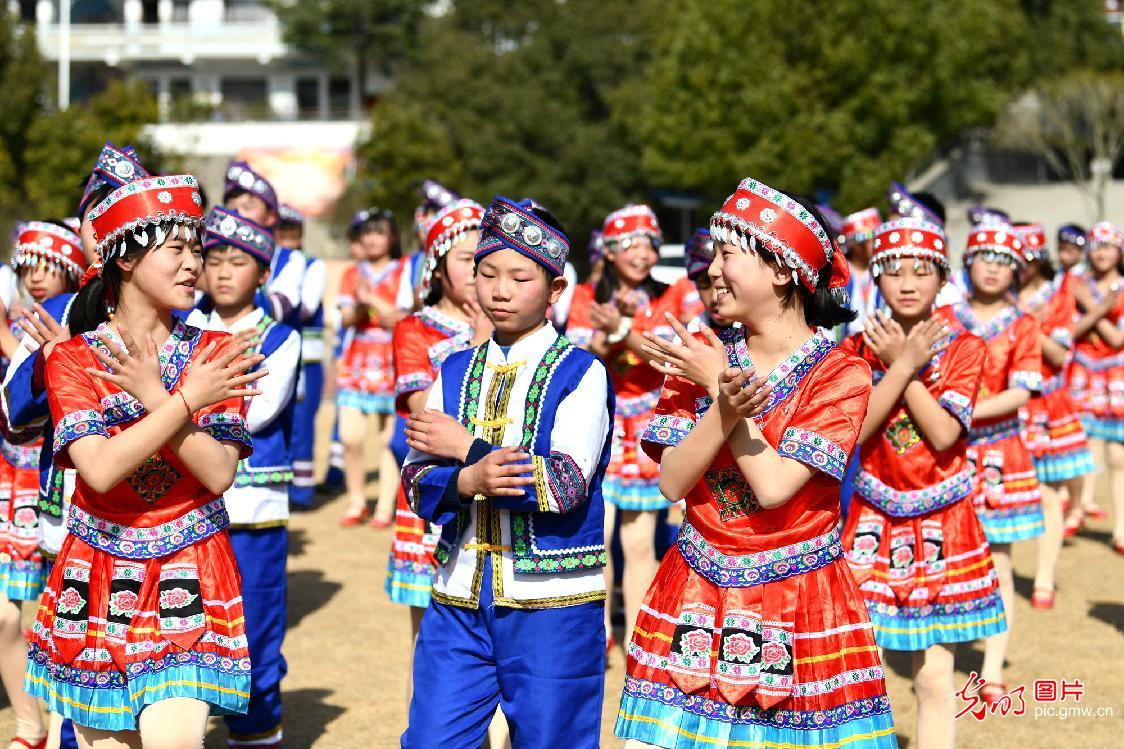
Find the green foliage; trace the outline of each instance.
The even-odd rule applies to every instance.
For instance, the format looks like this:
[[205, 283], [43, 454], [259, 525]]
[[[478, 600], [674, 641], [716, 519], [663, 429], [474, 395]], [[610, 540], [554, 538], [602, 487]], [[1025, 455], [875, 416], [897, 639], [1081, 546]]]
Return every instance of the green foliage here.
[[142, 126], [158, 120], [157, 103], [144, 86], [115, 83], [85, 104], [76, 104], [66, 111], [56, 111], [48, 92], [53, 80], [50, 68], [39, 55], [33, 27], [5, 20], [0, 26], [0, 103], [4, 117], [0, 118], [0, 237], [6, 238], [15, 221], [30, 219], [56, 219], [75, 214], [85, 180], [103, 143], [108, 139], [120, 145], [133, 144], [140, 150], [144, 164], [151, 170], [159, 170], [164, 166], [151, 147], [140, 135]]
[[483, 202], [496, 193], [515, 198], [533, 197], [556, 213], [577, 245], [583, 245], [591, 228], [598, 226], [607, 211], [642, 195], [643, 177], [628, 118], [634, 115], [628, 103], [649, 56], [650, 23], [655, 16], [656, 2], [606, 3], [595, 0], [529, 0], [514, 6], [488, 1], [459, 4], [447, 15], [429, 19], [423, 27], [416, 61], [404, 68], [396, 90], [382, 100], [374, 112], [371, 136], [357, 149], [362, 165], [361, 198], [408, 216], [417, 201], [416, 188], [423, 177], [432, 177]]
[[899, 178], [917, 161], [965, 129], [992, 121], [1010, 86], [1025, 79], [1027, 63], [1022, 43], [1027, 27], [1016, 0], [968, 3], [945, 0], [922, 4], [877, 0], [861, 3], [786, 3], [701, 0], [683, 4], [680, 22], [659, 39], [640, 124], [645, 170], [657, 185], [680, 185], [714, 195], [728, 194], [740, 176], [751, 174], [785, 189], [804, 192], [824, 187], [838, 191], [836, 203], [848, 211], [877, 201], [892, 179]]
[[718, 200], [748, 174], [790, 191], [832, 190], [841, 211], [878, 203], [892, 179], [901, 179], [940, 148], [954, 144], [966, 129], [991, 126], [1006, 100], [1036, 80], [1082, 67], [1119, 68], [1124, 49], [1102, 16], [1099, 2], [1059, 0], [933, 0], [923, 3], [877, 0], [800, 3], [775, 0], [683, 0], [677, 3], [529, 0], [519, 3], [477, 0], [450, 4], [446, 13], [422, 19], [416, 53], [401, 66], [397, 88], [376, 106], [370, 137], [360, 145], [361, 177], [354, 191], [355, 202], [374, 202], [407, 213], [416, 202], [415, 187], [426, 176], [484, 201], [494, 193], [534, 197], [555, 210], [578, 244], [608, 211], [655, 188], [694, 191]]
[[371, 60], [385, 64], [402, 58], [412, 52], [418, 29], [428, 3], [420, 0], [267, 0], [267, 4], [277, 15], [283, 26], [286, 43], [326, 60], [343, 70], [355, 61]]

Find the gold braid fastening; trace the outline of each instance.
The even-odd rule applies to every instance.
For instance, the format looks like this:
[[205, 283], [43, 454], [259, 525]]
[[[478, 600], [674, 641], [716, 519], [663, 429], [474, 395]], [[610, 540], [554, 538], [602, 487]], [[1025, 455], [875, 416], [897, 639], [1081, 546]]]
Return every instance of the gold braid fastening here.
[[472, 417], [470, 420], [473, 425], [488, 429], [492, 429], [506, 426], [514, 422], [510, 417], [499, 417], [492, 419], [485, 419], [483, 420]]
[[522, 360], [520, 361], [511, 363], [504, 365], [498, 365], [490, 363], [487, 363], [487, 367], [495, 371], [497, 374], [502, 375], [508, 374], [516, 371], [521, 367], [526, 365], [526, 360]]

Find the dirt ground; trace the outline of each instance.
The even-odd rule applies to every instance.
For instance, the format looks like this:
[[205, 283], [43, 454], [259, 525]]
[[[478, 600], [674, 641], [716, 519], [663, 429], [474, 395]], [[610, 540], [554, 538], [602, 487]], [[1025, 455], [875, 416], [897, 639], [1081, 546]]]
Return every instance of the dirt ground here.
[[[290, 667], [285, 684], [285, 745], [290, 749], [378, 749], [396, 747], [406, 721], [405, 689], [410, 630], [406, 608], [390, 604], [383, 590], [390, 531], [364, 527], [343, 529], [336, 522], [343, 509], [343, 498], [320, 497], [316, 510], [295, 515], [291, 521], [289, 631], [284, 650]], [[1029, 608], [1035, 547], [1032, 541], [1015, 546], [1016, 582], [1019, 594], [1007, 676], [1010, 690], [1025, 685], [1025, 715], [988, 715], [980, 722], [967, 715], [958, 721], [958, 746], [1016, 749], [1078, 745], [1085, 749], [1121, 747], [1124, 711], [1124, 559], [1110, 549], [1108, 521], [1096, 521], [1064, 549], [1058, 572], [1058, 607], [1049, 612]], [[885, 662], [901, 747], [913, 747], [915, 709], [910, 688], [908, 655], [889, 653]], [[602, 747], [617, 748], [624, 746], [612, 733], [624, 672], [624, 656], [618, 647], [610, 657], [603, 714]], [[1034, 680], [1081, 681], [1085, 690], [1080, 702], [1036, 702]], [[977, 643], [957, 651], [958, 685], [982, 662], [982, 648]], [[225, 730], [217, 721], [207, 740], [208, 749], [225, 746]], [[0, 708], [0, 736], [11, 735], [14, 725], [11, 709]], [[1088, 710], [1085, 715], [1058, 716], [1058, 707]], [[1035, 716], [1036, 709], [1053, 709], [1055, 713]]]

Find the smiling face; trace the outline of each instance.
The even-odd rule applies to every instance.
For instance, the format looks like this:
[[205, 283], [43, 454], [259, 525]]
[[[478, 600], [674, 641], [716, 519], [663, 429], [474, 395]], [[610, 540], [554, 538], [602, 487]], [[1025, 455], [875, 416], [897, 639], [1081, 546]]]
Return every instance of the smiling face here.
[[766, 261], [760, 253], [749, 253], [737, 246], [723, 242], [715, 244], [716, 256], [708, 271], [715, 293], [714, 311], [727, 320], [749, 325], [755, 320], [763, 320], [777, 315], [784, 309], [786, 289], [791, 283], [791, 271], [782, 270], [778, 265]]
[[994, 296], [1006, 293], [1014, 282], [1016, 262], [1005, 254], [988, 252], [978, 252], [972, 259], [969, 274], [973, 289], [983, 294]]
[[1089, 264], [1092, 270], [1099, 274], [1105, 274], [1118, 267], [1121, 262], [1121, 247], [1105, 242], [1095, 242], [1089, 252]]
[[730, 321], [720, 315], [717, 308], [717, 294], [712, 280], [707, 273], [700, 273], [693, 280], [701, 302], [712, 321], [716, 325], [723, 326], [730, 325]]
[[228, 246], [220, 246], [209, 250], [204, 260], [204, 273], [207, 291], [220, 313], [253, 304], [254, 293], [269, 278], [269, 269], [241, 249]]
[[905, 321], [927, 317], [936, 299], [944, 280], [942, 273], [934, 263], [926, 260], [904, 258], [893, 266], [888, 262], [883, 264], [884, 268], [878, 279], [878, 286], [895, 319]]
[[47, 299], [66, 292], [71, 285], [67, 276], [58, 266], [41, 260], [35, 266], [21, 266], [18, 271], [19, 278], [30, 295], [36, 303], [41, 303]]
[[496, 340], [506, 346], [539, 328], [545, 320], [548, 307], [557, 301], [566, 287], [565, 278], [557, 277], [552, 279], [541, 265], [512, 249], [505, 248], [489, 253], [476, 266], [476, 291], [479, 304], [496, 329]]
[[650, 238], [643, 236], [630, 238], [628, 247], [618, 247], [612, 256], [611, 261], [619, 276], [629, 286], [636, 286], [644, 282], [648, 277], [652, 268], [658, 263], [659, 255]]
[[202, 269], [201, 246], [198, 231], [189, 243], [180, 236], [168, 239], [161, 245], [145, 253], [138, 258], [116, 260], [122, 273], [122, 283], [132, 286], [156, 308], [165, 309], [187, 310], [194, 306], [196, 285]]

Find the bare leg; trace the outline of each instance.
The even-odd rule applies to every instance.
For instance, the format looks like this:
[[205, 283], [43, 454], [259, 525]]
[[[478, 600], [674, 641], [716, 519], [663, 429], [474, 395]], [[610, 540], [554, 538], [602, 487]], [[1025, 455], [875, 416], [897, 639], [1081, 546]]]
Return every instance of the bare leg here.
[[1124, 541], [1124, 444], [1113, 442], [1106, 444], [1106, 463], [1108, 467], [1111, 493], [1113, 506], [1113, 530], [1112, 539], [1117, 542]]
[[15, 717], [15, 735], [35, 743], [42, 739], [47, 732], [42, 720], [38, 701], [24, 691], [24, 675], [27, 664], [28, 645], [23, 636], [21, 625], [19, 604], [0, 594], [0, 675]]
[[917, 728], [917, 749], [952, 749], [954, 745], [955, 730], [954, 711], [954, 661], [955, 645], [936, 644], [921, 652], [912, 652], [912, 665], [914, 688], [918, 701]]
[[657, 567], [655, 552], [655, 534], [657, 515], [656, 511], [633, 511], [621, 510], [620, 537], [624, 559], [624, 566], [622, 582], [625, 611], [625, 643], [631, 642], [633, 629], [641, 605], [655, 574]]
[[76, 740], [79, 749], [142, 749], [140, 734], [135, 731], [107, 731], [74, 724]]
[[421, 621], [426, 609], [415, 606], [409, 606], [411, 625], [411, 642], [407, 667], [407, 709], [412, 701], [413, 683], [412, 679], [413, 673], [413, 661], [416, 644], [420, 629]]
[[63, 718], [59, 713], [49, 712], [48, 735], [46, 749], [59, 749], [61, 742], [61, 733]]
[[1005, 631], [985, 638], [985, 653], [980, 675], [991, 684], [1003, 683], [1003, 672], [1006, 652], [1014, 622], [1014, 602], [1015, 596], [1010, 544], [992, 544], [991, 551], [1005, 612], [1007, 627]]
[[498, 707], [492, 721], [489, 726], [487, 736], [489, 749], [512, 749], [509, 727], [501, 707]]
[[356, 516], [365, 511], [367, 506], [366, 489], [366, 465], [364, 444], [367, 436], [368, 416], [358, 409], [347, 407], [339, 409], [339, 432], [344, 451], [344, 463], [345, 481], [348, 503], [345, 515]]
[[[1080, 497], [1080, 504], [1083, 512], [1087, 512], [1091, 509], [1096, 508], [1095, 492], [1097, 483], [1095, 474], [1088, 477], [1084, 484], [1083, 491]], [[1104, 440], [1093, 438], [1088, 438], [1088, 445], [1094, 456], [1095, 462], [1101, 467], [1107, 469], [1107, 444]], [[1071, 497], [1071, 503], [1076, 500]]]
[[375, 520], [381, 526], [389, 526], [393, 521], [396, 507], [397, 491], [400, 480], [399, 468], [390, 447], [396, 423], [395, 415], [391, 414], [378, 415], [379, 423], [377, 427], [382, 447], [380, 454], [378, 489], [378, 494], [375, 512]]
[[208, 722], [209, 706], [201, 700], [180, 697], [161, 700], [147, 707], [142, 711], [138, 723], [144, 749], [202, 749]]
[[[606, 552], [606, 563], [604, 570], [606, 590], [605, 623], [607, 641], [612, 638], [612, 605], [614, 601], [614, 595], [615, 579], [612, 554], [612, 541], [617, 511], [616, 505], [606, 502], [604, 520]], [[624, 645], [627, 652], [628, 640], [625, 640]]]
[[1044, 532], [1038, 539], [1037, 562], [1034, 585], [1035, 589], [1052, 591], [1055, 586], [1055, 571], [1061, 548], [1063, 519], [1061, 505], [1061, 497], [1057, 487], [1043, 484], [1040, 486], [1045, 528]]
[[1065, 526], [1080, 527], [1084, 518], [1084, 509], [1082, 502], [1086, 485], [1095, 485], [1095, 475], [1091, 475], [1076, 477], [1063, 482], [1068, 498], [1068, 508], [1066, 512], [1064, 522]]

